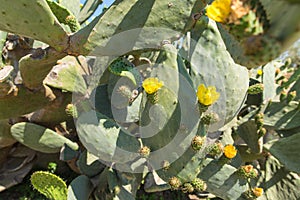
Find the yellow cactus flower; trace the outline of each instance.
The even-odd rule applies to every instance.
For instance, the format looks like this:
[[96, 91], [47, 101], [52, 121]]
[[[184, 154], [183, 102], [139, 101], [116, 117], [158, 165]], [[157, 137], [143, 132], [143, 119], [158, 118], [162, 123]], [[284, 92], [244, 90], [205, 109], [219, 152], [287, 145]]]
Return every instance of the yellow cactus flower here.
[[163, 86], [163, 82], [158, 80], [158, 78], [151, 77], [149, 78], [148, 78], [144, 80], [142, 85], [147, 94], [152, 94], [156, 92]]
[[263, 188], [255, 187], [256, 188], [252, 189], [253, 193], [256, 197], [258, 197], [262, 196], [263, 192]]
[[257, 71], [257, 75], [260, 76], [264, 75], [263, 74], [263, 70], [262, 69], [258, 69]]
[[201, 84], [198, 86], [197, 95], [199, 103], [204, 104], [202, 105], [208, 106], [212, 104], [217, 101], [220, 95], [217, 91], [216, 93], [216, 88], [213, 86], [209, 86], [206, 88], [204, 84]]
[[231, 144], [225, 146], [223, 152], [224, 150], [224, 154], [227, 158], [231, 159], [235, 157], [237, 153], [237, 149]]
[[206, 15], [211, 19], [217, 22], [225, 23], [227, 20], [230, 14], [231, 10], [231, 0], [216, 0], [206, 8]]

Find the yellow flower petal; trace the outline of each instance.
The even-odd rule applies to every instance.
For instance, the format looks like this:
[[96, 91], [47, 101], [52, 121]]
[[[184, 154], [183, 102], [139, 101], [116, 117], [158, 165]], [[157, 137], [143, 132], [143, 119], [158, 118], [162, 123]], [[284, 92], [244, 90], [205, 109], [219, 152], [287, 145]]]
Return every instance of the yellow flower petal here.
[[215, 0], [213, 3], [206, 8], [206, 14], [209, 18], [214, 20], [218, 22], [225, 23], [230, 14], [231, 10], [231, 0]]
[[223, 152], [224, 150], [224, 154], [227, 158], [231, 159], [235, 157], [237, 153], [237, 151], [235, 147], [232, 145], [230, 144], [225, 146]]
[[148, 78], [144, 80], [142, 85], [147, 94], [152, 94], [156, 92], [163, 86], [163, 82], [158, 80], [158, 78], [155, 78], [152, 77]]
[[205, 84], [200, 84], [198, 87], [197, 93], [198, 101], [202, 104], [206, 106], [208, 106], [212, 104], [217, 101], [220, 95], [216, 90], [217, 89], [213, 86], [210, 86], [206, 88], [204, 85]]
[[258, 197], [262, 196], [263, 192], [263, 188], [255, 187], [256, 188], [252, 189], [253, 192], [256, 197]]

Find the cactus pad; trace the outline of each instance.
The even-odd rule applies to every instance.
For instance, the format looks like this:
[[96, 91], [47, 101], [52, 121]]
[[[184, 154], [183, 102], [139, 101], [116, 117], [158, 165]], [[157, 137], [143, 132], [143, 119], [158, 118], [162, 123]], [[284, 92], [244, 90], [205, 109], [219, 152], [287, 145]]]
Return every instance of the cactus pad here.
[[56, 175], [49, 172], [43, 171], [35, 171], [31, 176], [31, 182], [35, 189], [37, 190], [48, 198], [52, 200], [67, 200], [67, 188], [66, 184], [61, 178]]

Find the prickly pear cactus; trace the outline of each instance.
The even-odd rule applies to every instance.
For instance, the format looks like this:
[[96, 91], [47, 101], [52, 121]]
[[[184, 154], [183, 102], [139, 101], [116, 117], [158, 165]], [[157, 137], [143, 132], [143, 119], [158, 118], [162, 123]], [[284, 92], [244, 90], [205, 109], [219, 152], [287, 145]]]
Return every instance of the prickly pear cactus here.
[[295, 161], [299, 156], [299, 118], [300, 80], [299, 43], [288, 49], [299, 38], [300, 2], [289, 0], [274, 1], [268, 0], [215, 0], [211, 1], [189, 0], [154, 0], [150, 1], [136, 0], [115, 0], [108, 8], [101, 7], [102, 0], [73, 1], [59, 0], [6, 1], [0, 0], [0, 46], [3, 50], [0, 62], [0, 174], [1, 191], [19, 183], [31, 169], [41, 168], [49, 156], [55, 156], [58, 168], [66, 183], [54, 174], [42, 171], [34, 172], [31, 177], [32, 185], [49, 199], [139, 199], [139, 189], [150, 193], [168, 190], [208, 197], [212, 195], [225, 200], [270, 199], [299, 199], [299, 164]]
[[59, 177], [49, 172], [43, 171], [37, 171], [32, 174], [30, 179], [32, 184], [34, 188], [44, 195], [49, 199], [56, 200], [66, 200], [67, 198], [67, 187], [65, 182]]

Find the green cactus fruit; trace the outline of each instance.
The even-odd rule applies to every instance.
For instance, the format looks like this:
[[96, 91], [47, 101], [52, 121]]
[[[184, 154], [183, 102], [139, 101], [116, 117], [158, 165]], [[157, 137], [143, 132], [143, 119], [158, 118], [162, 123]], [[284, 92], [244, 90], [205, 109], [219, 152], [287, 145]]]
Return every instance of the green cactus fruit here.
[[139, 150], [139, 152], [140, 156], [145, 158], [149, 157], [151, 151], [149, 147], [145, 146], [143, 147]]
[[208, 154], [213, 157], [217, 157], [221, 155], [223, 153], [223, 149], [224, 147], [221, 142], [217, 142], [215, 143], [211, 146], [209, 148], [209, 152]]
[[238, 170], [237, 173], [242, 177], [247, 179], [248, 178], [257, 178], [258, 176], [258, 171], [251, 165], [243, 165], [245, 166], [241, 166]]
[[257, 113], [259, 114], [255, 115], [254, 120], [255, 118], [255, 123], [258, 129], [259, 129], [264, 125], [264, 121], [263, 117], [264, 119], [264, 114], [262, 113]]
[[264, 89], [264, 85], [261, 83], [256, 83], [258, 84], [251, 85], [248, 89], [248, 94], [254, 95], [257, 94], [262, 93]]
[[71, 15], [68, 15], [65, 20], [65, 22], [70, 28], [72, 32], [75, 32], [80, 29], [80, 25], [79, 25], [77, 20], [75, 16]]
[[194, 192], [194, 188], [192, 184], [190, 183], [184, 183], [181, 189], [183, 191], [181, 192], [188, 193], [193, 193]]
[[207, 184], [203, 180], [199, 178], [194, 178], [196, 179], [193, 179], [191, 183], [195, 190], [199, 192], [205, 191], [207, 188]]
[[201, 122], [207, 125], [209, 125], [215, 123], [219, 121], [219, 117], [217, 113], [215, 113], [211, 112], [211, 113], [204, 114], [202, 118], [201, 116]]
[[56, 175], [49, 172], [43, 171], [37, 171], [32, 174], [30, 179], [32, 184], [36, 190], [38, 190], [41, 194], [45, 195], [48, 199], [55, 200], [67, 200], [67, 188], [66, 184], [61, 178]]
[[203, 146], [206, 138], [204, 137], [203, 137], [196, 135], [193, 139], [191, 144], [192, 148], [196, 151], [199, 151]]
[[173, 177], [169, 179], [169, 182], [168, 182], [171, 187], [172, 190], [178, 190], [181, 186], [182, 184], [180, 180], [176, 177]]
[[22, 122], [14, 124], [11, 128], [11, 131], [12, 135], [16, 140], [34, 150], [46, 153], [58, 153], [65, 143], [67, 145], [74, 150], [77, 150], [79, 147], [77, 143], [73, 142], [65, 137], [60, 135], [54, 131], [52, 130], [39, 125], [27, 122]]

